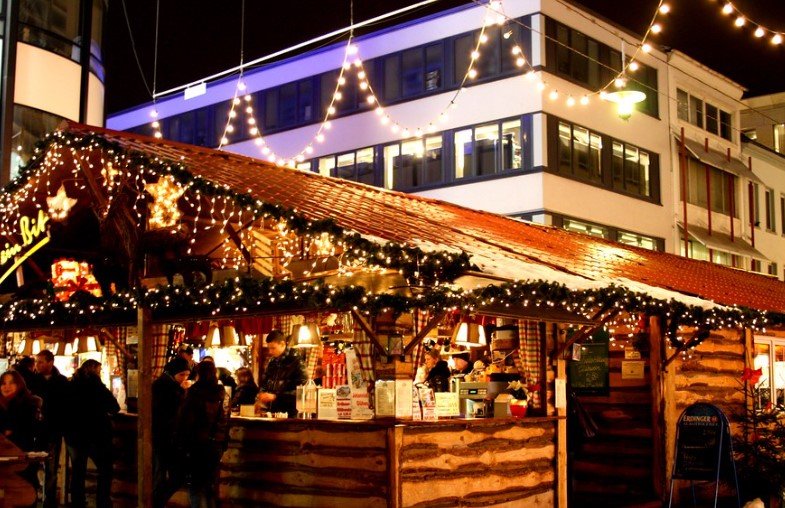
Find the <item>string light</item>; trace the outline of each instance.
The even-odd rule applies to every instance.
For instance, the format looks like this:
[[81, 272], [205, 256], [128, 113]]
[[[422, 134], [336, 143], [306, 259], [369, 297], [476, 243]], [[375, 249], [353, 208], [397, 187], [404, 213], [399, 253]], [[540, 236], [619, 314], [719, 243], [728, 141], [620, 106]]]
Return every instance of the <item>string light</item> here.
[[772, 29], [755, 20], [742, 11], [737, 5], [731, 2], [725, 2], [721, 9], [721, 14], [734, 20], [733, 22], [735, 27], [739, 28], [750, 25], [756, 28], [753, 32], [754, 37], [760, 39], [769, 34], [769, 40], [771, 44], [778, 45], [782, 43], [785, 32]]

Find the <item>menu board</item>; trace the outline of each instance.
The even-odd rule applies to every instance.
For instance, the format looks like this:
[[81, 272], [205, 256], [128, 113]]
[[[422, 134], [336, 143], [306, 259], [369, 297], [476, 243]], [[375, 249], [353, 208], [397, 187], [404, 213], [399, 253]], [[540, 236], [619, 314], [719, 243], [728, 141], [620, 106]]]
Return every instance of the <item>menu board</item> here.
[[[704, 403], [697, 403], [685, 408], [677, 424], [676, 456], [673, 477], [678, 479], [701, 480], [717, 480], [721, 460], [732, 460], [730, 456], [730, 440], [726, 438], [727, 428], [725, 416], [720, 409], [715, 406]], [[721, 457], [720, 450], [725, 449]]]
[[607, 395], [609, 391], [609, 344], [604, 342], [581, 344], [579, 360], [572, 359], [569, 364], [569, 377], [571, 386], [576, 394], [595, 395]]

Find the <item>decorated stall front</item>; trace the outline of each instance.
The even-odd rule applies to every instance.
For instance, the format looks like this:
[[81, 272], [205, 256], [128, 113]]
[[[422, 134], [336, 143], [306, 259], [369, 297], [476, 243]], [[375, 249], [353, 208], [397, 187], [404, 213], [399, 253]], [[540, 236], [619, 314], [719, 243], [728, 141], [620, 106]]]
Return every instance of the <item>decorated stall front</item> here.
[[[373, 506], [478, 505], [567, 505], [568, 496], [587, 496], [581, 485], [603, 485], [581, 452], [606, 446], [584, 440], [613, 428], [612, 415], [630, 411], [631, 389], [649, 402], [635, 409], [649, 436], [635, 445], [651, 463], [640, 488], [655, 497], [664, 495], [672, 461], [677, 414], [698, 390], [688, 381], [704, 374], [735, 382], [729, 368], [709, 368], [694, 358], [719, 351], [721, 362], [733, 355], [734, 368], [754, 367], [749, 354], [753, 335], [772, 329], [785, 307], [785, 292], [777, 281], [686, 259], [629, 247], [439, 202], [273, 165], [226, 153], [68, 123], [42, 141], [30, 164], [1, 198], [2, 230], [7, 242], [0, 261], [5, 359], [51, 348], [66, 372], [88, 357], [98, 359], [105, 366], [104, 378], [127, 411], [117, 419], [114, 499], [117, 505], [144, 505], [151, 491], [151, 384], [168, 360], [182, 352], [215, 361], [229, 395], [230, 443], [221, 463], [220, 496], [243, 504]], [[234, 399], [232, 373], [249, 372], [258, 382], [269, 357], [263, 338], [272, 330], [282, 330], [305, 364], [307, 382], [297, 392], [297, 418], [287, 418], [249, 400]], [[429, 358], [444, 361], [454, 374], [441, 385], [428, 378]], [[731, 396], [724, 408], [745, 407], [745, 397]], [[716, 401], [719, 391], [704, 390], [701, 400]], [[173, 502], [187, 505], [184, 491]], [[733, 420], [734, 432], [740, 434], [741, 420]]]

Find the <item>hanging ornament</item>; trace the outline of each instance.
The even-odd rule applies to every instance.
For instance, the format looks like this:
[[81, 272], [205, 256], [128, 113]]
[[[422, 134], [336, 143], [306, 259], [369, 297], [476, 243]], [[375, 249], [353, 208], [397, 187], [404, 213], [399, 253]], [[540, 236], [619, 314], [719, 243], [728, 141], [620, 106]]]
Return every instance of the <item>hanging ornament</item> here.
[[157, 183], [149, 183], [145, 185], [145, 191], [149, 193], [154, 199], [150, 206], [149, 222], [148, 223], [150, 229], [168, 228], [174, 226], [181, 217], [181, 213], [176, 203], [184, 193], [184, 189], [174, 182], [170, 176], [160, 177]]
[[63, 183], [61, 185], [56, 194], [53, 196], [46, 198], [48, 209], [48, 213], [52, 220], [59, 221], [65, 220], [72, 207], [76, 204], [77, 199], [68, 197]]

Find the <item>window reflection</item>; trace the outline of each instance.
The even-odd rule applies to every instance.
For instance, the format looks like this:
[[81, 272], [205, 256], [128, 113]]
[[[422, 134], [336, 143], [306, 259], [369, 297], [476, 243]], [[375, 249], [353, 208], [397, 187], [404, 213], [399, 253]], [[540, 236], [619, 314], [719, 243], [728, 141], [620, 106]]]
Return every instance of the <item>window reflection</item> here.
[[39, 110], [15, 104], [14, 109], [11, 162], [11, 179], [18, 175], [20, 167], [27, 164], [38, 140], [48, 133], [54, 131], [65, 118]]

